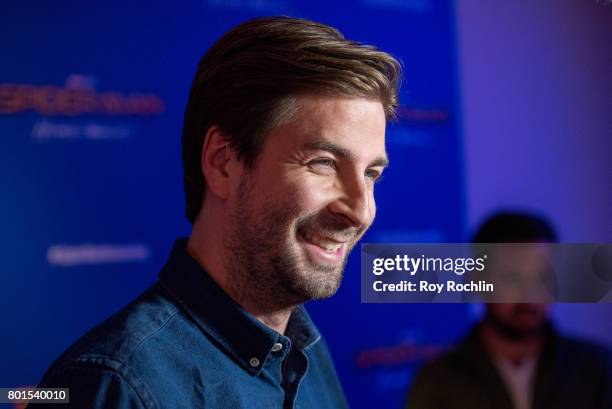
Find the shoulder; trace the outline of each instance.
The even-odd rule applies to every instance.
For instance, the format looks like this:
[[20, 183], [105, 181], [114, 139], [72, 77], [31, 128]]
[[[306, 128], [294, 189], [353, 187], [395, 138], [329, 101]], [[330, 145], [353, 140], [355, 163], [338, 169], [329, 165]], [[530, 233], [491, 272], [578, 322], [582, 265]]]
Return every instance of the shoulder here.
[[556, 352], [557, 357], [575, 370], [584, 370], [590, 373], [610, 373], [612, 370], [612, 351], [599, 343], [589, 340], [571, 337], [559, 336], [556, 343]]
[[88, 389], [95, 387], [98, 392], [105, 389], [104, 396], [112, 396], [115, 392], [123, 395], [127, 398], [131, 395], [146, 400], [147, 392], [142, 380], [147, 375], [141, 372], [147, 368], [160, 362], [158, 350], [181, 336], [175, 327], [183, 319], [179, 313], [179, 309], [172, 301], [160, 284], [156, 283], [144, 292], [128, 305], [112, 316], [86, 333], [58, 357], [44, 375], [39, 385], [49, 387], [71, 387], [80, 394], [90, 393]]
[[570, 350], [574, 353], [580, 353], [588, 356], [599, 357], [609, 356], [611, 352], [607, 347], [595, 341], [583, 338], [563, 336], [559, 336], [558, 340], [559, 344], [564, 351]]
[[91, 362], [82, 363], [75, 361], [52, 374], [48, 374], [37, 386], [43, 388], [68, 388], [69, 404], [61, 403], [55, 404], [44, 404], [44, 408], [63, 408], [122, 409], [149, 409], [158, 407], [153, 403], [152, 397], [138, 380], [120, 370], [115, 370], [106, 365], [96, 365]]
[[455, 347], [424, 363], [422, 367], [416, 372], [406, 396], [405, 407], [411, 409], [434, 408], [447, 407], [449, 401], [462, 403], [463, 393], [457, 393], [456, 388], [463, 388], [458, 385], [458, 381], [462, 383], [474, 378], [467, 372], [470, 365], [466, 361], [466, 357], [461, 347]]
[[427, 404], [410, 407], [426, 407], [434, 402], [442, 402], [448, 400], [450, 396], [464, 396], [470, 391], [477, 389], [480, 381], [490, 375], [491, 364], [477, 336], [475, 331], [471, 331], [462, 341], [424, 363], [416, 373], [411, 385], [411, 392], [410, 397], [412, 402], [427, 402]]
[[461, 349], [453, 348], [425, 362], [421, 367], [414, 381], [420, 384], [428, 384], [430, 383], [438, 385], [444, 384], [445, 380], [454, 379], [469, 368], [469, 363], [467, 358]]
[[87, 332], [58, 357], [49, 370], [58, 370], [67, 365], [74, 363], [92, 362], [105, 363], [111, 368], [116, 368], [126, 364], [142, 344], [152, 337], [159, 335], [172, 319], [176, 316], [178, 309], [166, 295], [162, 286], [156, 283], [144, 292], [129, 304], [113, 315]]

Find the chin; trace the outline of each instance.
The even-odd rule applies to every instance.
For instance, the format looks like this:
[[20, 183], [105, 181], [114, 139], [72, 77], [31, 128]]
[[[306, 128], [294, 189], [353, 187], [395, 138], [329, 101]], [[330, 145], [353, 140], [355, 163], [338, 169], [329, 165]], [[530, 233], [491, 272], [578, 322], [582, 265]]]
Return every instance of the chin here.
[[311, 300], [316, 300], [328, 298], [332, 296], [336, 293], [340, 286], [343, 274], [343, 265], [333, 266], [326, 266], [313, 267], [312, 263], [298, 263], [296, 274], [292, 279], [295, 292], [300, 294], [306, 301]]

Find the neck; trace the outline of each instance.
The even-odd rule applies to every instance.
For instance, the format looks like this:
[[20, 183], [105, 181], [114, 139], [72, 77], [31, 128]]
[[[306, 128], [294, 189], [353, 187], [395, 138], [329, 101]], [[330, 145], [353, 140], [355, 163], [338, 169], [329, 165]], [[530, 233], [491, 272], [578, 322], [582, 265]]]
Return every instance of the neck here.
[[269, 313], [253, 314], [258, 320], [266, 325], [270, 328], [276, 331], [281, 334], [285, 333], [292, 310], [288, 309], [289, 310], [280, 310], [275, 312]]
[[525, 360], [534, 357], [538, 355], [541, 349], [543, 341], [543, 334], [539, 334], [519, 339], [513, 338], [509, 338], [500, 333], [489, 323], [484, 322], [481, 328], [480, 335], [486, 347], [493, 356], [502, 358], [515, 364], [520, 364]]
[[[245, 277], [238, 274], [233, 274], [227, 267], [227, 263], [223, 260], [229, 260], [230, 254], [226, 254], [223, 243], [227, 233], [220, 224], [213, 222], [220, 218], [206, 217], [198, 217], [193, 226], [192, 233], [187, 244], [187, 251], [223, 290], [231, 298], [244, 309], [265, 325], [284, 335], [292, 310], [292, 306], [284, 307], [277, 306], [270, 302], [266, 302], [266, 298], [272, 298], [259, 296], [253, 291], [248, 291], [254, 283], [245, 282]], [[212, 221], [207, 223], [206, 219]]]

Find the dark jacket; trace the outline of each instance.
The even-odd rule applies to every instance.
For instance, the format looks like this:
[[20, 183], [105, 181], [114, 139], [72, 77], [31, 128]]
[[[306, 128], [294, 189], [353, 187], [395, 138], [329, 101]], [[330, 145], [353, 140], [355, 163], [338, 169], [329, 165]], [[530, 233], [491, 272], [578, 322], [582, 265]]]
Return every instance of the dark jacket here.
[[[511, 396], [480, 338], [480, 327], [476, 327], [456, 348], [423, 367], [412, 384], [406, 406], [409, 409], [512, 409], [513, 405]], [[549, 325], [545, 342], [536, 368], [533, 398], [533, 409], [612, 409], [612, 362], [610, 353], [603, 348], [591, 343], [561, 336]]]

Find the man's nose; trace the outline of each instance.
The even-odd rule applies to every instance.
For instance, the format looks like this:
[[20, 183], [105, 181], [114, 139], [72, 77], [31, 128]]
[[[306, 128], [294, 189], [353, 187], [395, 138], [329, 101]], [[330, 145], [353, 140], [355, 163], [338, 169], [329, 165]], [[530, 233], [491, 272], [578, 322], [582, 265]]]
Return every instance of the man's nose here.
[[345, 178], [341, 181], [341, 187], [338, 193], [338, 197], [330, 203], [329, 208], [333, 213], [342, 217], [353, 227], [366, 228], [371, 224], [375, 210], [374, 205], [374, 199], [369, 187], [363, 175], [355, 174]]

